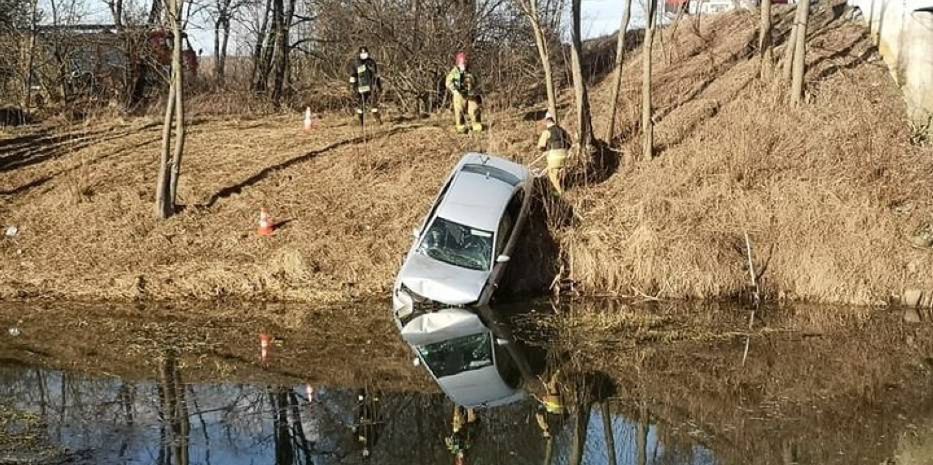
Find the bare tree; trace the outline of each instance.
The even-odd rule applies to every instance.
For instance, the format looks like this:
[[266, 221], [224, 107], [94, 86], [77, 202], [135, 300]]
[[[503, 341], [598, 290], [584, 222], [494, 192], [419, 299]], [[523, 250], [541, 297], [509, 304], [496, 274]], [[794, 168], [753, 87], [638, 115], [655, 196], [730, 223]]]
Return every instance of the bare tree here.
[[[182, 55], [182, 35], [184, 31], [184, 25], [182, 14], [184, 7], [184, 0], [168, 0], [166, 10], [173, 33], [173, 40], [171, 76], [163, 126], [161, 158], [156, 190], [155, 215], [160, 218], [167, 218], [173, 215], [176, 210], [177, 188], [185, 139], [184, 102], [184, 75]], [[175, 141], [174, 152], [170, 161], [172, 122], [174, 118]]]
[[604, 400], [601, 404], [601, 414], [603, 423], [604, 435], [608, 457], [608, 465], [616, 465], [617, 461], [614, 438], [614, 434], [608, 401]]
[[797, 6], [796, 22], [797, 33], [795, 39], [795, 46], [793, 62], [793, 69], [791, 93], [791, 101], [793, 105], [797, 106], [803, 101], [803, 92], [805, 68], [806, 41], [810, 4], [810, 0], [800, 0]]
[[124, 24], [124, 4], [123, 0], [103, 0], [108, 7], [111, 13], [115, 26], [118, 31], [122, 31]]
[[789, 85], [792, 77], [793, 61], [796, 45], [797, 26], [795, 18], [795, 22], [792, 27], [784, 46], [781, 62], [781, 79], [784, 83]]
[[588, 153], [593, 149], [593, 134], [590, 109], [585, 78], [582, 69], [581, 4], [581, 0], [572, 0], [571, 4], [572, 18], [572, 32], [571, 63], [576, 109], [578, 137], [581, 150]]
[[625, 4], [617, 39], [612, 89], [610, 101], [610, 109], [605, 138], [608, 144], [611, 142], [615, 136], [615, 128], [618, 106], [619, 95], [621, 91], [623, 66], [625, 54], [625, 41], [631, 16], [632, 0], [625, 0]]
[[637, 465], [647, 465], [647, 440], [649, 429], [649, 414], [646, 403], [642, 401], [639, 407], [639, 417], [636, 436], [637, 460]]
[[767, 79], [770, 75], [773, 64], [773, 50], [772, 43], [771, 0], [762, 0], [760, 7], [761, 20], [759, 34], [759, 45], [760, 63], [759, 76], [762, 80]]
[[653, 123], [652, 118], [653, 114], [651, 93], [652, 75], [652, 44], [656, 24], [657, 8], [657, 0], [648, 0], [647, 17], [647, 21], [643, 46], [642, 106], [642, 137], [643, 159], [647, 160], [653, 158]]
[[289, 63], [290, 47], [290, 29], [294, 15], [295, 7], [295, 0], [286, 0], [287, 4], [281, 0], [273, 0], [275, 6], [274, 13], [278, 20], [277, 25], [275, 48], [275, 53], [273, 67], [273, 77], [272, 100], [277, 107], [281, 104], [281, 100], [284, 95], [285, 80], [286, 80]]
[[225, 70], [227, 51], [230, 33], [231, 23], [231, 17], [237, 5], [231, 0], [215, 0], [213, 7], [214, 21], [214, 77], [218, 85], [222, 87], [225, 83]]
[[592, 403], [588, 398], [578, 399], [577, 409], [575, 417], [575, 424], [570, 460], [570, 465], [582, 465], [585, 453], [585, 447], [587, 439], [588, 426], [592, 410]]
[[290, 30], [295, 13], [296, 0], [268, 0], [259, 33], [259, 41], [254, 51], [254, 67], [253, 90], [270, 96], [276, 106], [280, 105], [285, 90], [289, 64], [289, 56], [294, 44], [290, 43]]
[[151, 25], [159, 23], [161, 18], [163, 14], [163, 6], [164, 0], [152, 0], [151, 6], [148, 15], [147, 23]]
[[516, 0], [523, 13], [529, 20], [534, 36], [539, 58], [544, 74], [546, 90], [548, 102], [548, 110], [555, 120], [559, 120], [557, 109], [557, 101], [555, 87], [550, 59], [549, 44], [550, 38], [546, 35], [539, 9], [538, 0]]
[[31, 105], [32, 88], [34, 59], [36, 51], [38, 12], [38, 0], [32, 0], [31, 4], [30, 19], [30, 37], [26, 60], [27, 60], [24, 84], [25, 102], [23, 110], [28, 112]]
[[[160, 450], [160, 459], [157, 463], [168, 463], [164, 460], [171, 456], [171, 463], [178, 465], [188, 465], [190, 460], [189, 449], [190, 425], [185, 390], [180, 371], [175, 355], [167, 351], [163, 356], [160, 369], [160, 382], [157, 386], [159, 394], [159, 410], [162, 421], [160, 425], [161, 429], [160, 433], [163, 438]], [[169, 0], [169, 2], [179, 2], [182, 0]]]

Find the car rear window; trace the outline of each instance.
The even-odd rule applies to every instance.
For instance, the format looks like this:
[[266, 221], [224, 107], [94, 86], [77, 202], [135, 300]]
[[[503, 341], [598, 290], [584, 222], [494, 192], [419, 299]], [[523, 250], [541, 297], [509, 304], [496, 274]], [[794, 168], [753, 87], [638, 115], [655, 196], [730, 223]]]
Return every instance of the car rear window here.
[[492, 166], [480, 164], [465, 164], [462, 168], [462, 172], [478, 174], [493, 178], [513, 186], [519, 185], [520, 180], [517, 176], [502, 169]]

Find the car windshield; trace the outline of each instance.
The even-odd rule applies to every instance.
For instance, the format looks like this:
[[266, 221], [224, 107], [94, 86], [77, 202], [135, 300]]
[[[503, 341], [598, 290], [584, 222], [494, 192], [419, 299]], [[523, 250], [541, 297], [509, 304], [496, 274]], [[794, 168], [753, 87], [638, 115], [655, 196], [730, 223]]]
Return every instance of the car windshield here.
[[479, 369], [493, 364], [492, 355], [492, 344], [489, 331], [477, 334], [464, 336], [418, 347], [418, 351], [426, 364], [434, 374], [438, 378], [454, 375], [466, 371]]
[[441, 218], [437, 217], [428, 230], [419, 248], [419, 252], [425, 254], [434, 259], [453, 265], [475, 270], [483, 271], [488, 270], [490, 266], [493, 247], [493, 233], [486, 231], [472, 228]]

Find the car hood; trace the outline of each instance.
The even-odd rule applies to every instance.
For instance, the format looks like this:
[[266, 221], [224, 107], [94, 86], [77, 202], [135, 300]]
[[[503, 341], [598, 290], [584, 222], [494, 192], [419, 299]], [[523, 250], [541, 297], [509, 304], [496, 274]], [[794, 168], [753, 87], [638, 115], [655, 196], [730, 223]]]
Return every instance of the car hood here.
[[428, 299], [448, 305], [464, 305], [474, 303], [479, 299], [489, 275], [488, 271], [478, 271], [447, 264], [429, 257], [419, 252], [414, 252], [409, 257], [399, 274], [400, 281], [413, 292]]
[[403, 340], [414, 346], [419, 346], [482, 332], [489, 331], [477, 315], [468, 310], [460, 308], [448, 308], [416, 317], [402, 328], [401, 333]]

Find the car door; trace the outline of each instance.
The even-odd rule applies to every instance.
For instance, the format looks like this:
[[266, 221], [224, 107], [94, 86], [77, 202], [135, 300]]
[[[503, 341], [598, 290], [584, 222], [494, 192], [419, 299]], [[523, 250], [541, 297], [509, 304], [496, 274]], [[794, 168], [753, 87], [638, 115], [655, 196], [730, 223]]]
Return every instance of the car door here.
[[513, 247], [514, 243], [517, 221], [520, 216], [524, 198], [524, 190], [518, 189], [513, 195], [500, 220], [495, 237], [495, 244], [492, 269], [487, 282], [487, 286], [479, 303], [484, 303], [488, 301], [497, 286], [509, 261], [499, 261], [499, 257], [508, 254]]

